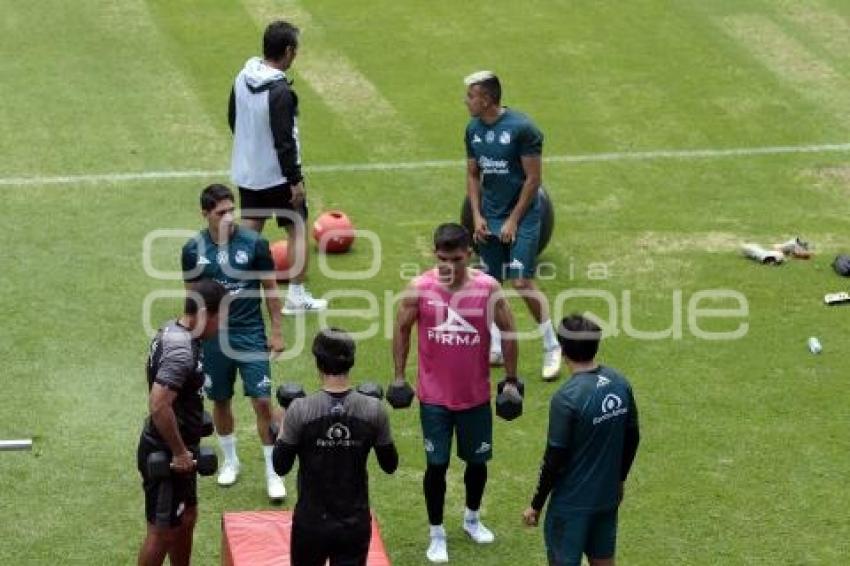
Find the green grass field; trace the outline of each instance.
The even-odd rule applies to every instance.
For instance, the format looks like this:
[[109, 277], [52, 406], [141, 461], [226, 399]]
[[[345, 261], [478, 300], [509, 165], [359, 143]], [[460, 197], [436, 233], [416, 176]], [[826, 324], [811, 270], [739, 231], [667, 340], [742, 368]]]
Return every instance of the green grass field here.
[[[339, 208], [382, 239], [381, 272], [367, 280], [333, 281], [313, 266], [309, 287], [318, 295], [337, 290], [367, 291], [379, 297], [380, 313], [375, 321], [332, 315], [327, 320], [357, 331], [378, 323], [378, 336], [361, 342], [354, 378], [386, 381], [392, 372], [383, 293], [402, 289], [404, 265], [427, 266], [429, 237], [435, 224], [456, 218], [464, 192], [462, 76], [489, 67], [502, 76], [507, 104], [531, 114], [547, 137], [544, 177], [556, 205], [556, 234], [540, 260], [553, 263], [557, 275], [540, 283], [551, 300], [566, 290], [610, 291], [619, 307], [613, 316], [599, 298], [571, 298], [560, 311], [586, 310], [616, 321], [601, 357], [630, 376], [640, 403], [643, 439], [621, 512], [618, 555], [623, 565], [842, 564], [850, 554], [848, 471], [847, 307], [823, 307], [822, 294], [848, 287], [828, 265], [837, 252], [849, 252], [850, 146], [805, 152], [812, 146], [850, 143], [850, 4], [841, 0], [546, 1], [473, 3], [429, 2], [89, 0], [85, 2], [0, 0], [2, 35], [0, 66], [0, 193], [3, 202], [0, 438], [35, 437], [33, 452], [0, 452], [0, 564], [133, 564], [144, 529], [141, 487], [135, 467], [135, 445], [146, 410], [144, 300], [151, 291], [180, 289], [180, 281], [151, 279], [143, 267], [143, 240], [155, 229], [198, 230], [197, 194], [206, 183], [227, 180], [230, 145], [225, 109], [231, 80], [246, 58], [259, 50], [261, 30], [271, 17], [291, 18], [304, 29], [295, 67], [311, 211]], [[539, 382], [539, 344], [521, 343], [521, 369], [528, 382], [525, 415], [512, 423], [498, 422], [483, 515], [498, 537], [491, 547], [476, 548], [461, 534], [462, 465], [452, 463], [446, 514], [452, 564], [544, 564], [542, 532], [520, 527], [544, 445], [548, 400], [557, 386]], [[371, 497], [393, 564], [423, 564], [428, 531], [420, 480], [424, 465], [417, 411], [391, 414], [402, 463], [394, 477], [371, 473]], [[262, 483], [262, 458], [247, 401], [236, 401], [243, 475], [235, 487], [222, 491], [211, 478], [200, 482], [201, 518], [195, 536], [196, 564], [219, 563], [221, 512], [269, 508]], [[746, 317], [702, 320], [699, 327], [719, 333], [748, 324], [746, 336], [736, 340], [702, 340], [688, 324], [689, 301], [699, 290], [737, 290], [747, 299]], [[770, 269], [745, 260], [736, 251], [741, 242], [777, 243], [799, 233], [817, 246], [816, 258]], [[317, 388], [308, 352], [274, 365], [274, 381], [297, 380]], [[180, 239], [158, 240], [151, 257], [159, 270], [179, 270]], [[336, 270], [365, 269], [373, 256], [363, 240], [351, 254], [329, 260]], [[662, 330], [682, 319], [682, 338], [637, 339], [624, 322], [627, 302], [633, 329]], [[643, 152], [793, 147], [787, 152], [658, 156]], [[286, 318], [284, 332], [291, 347], [312, 336], [320, 319], [311, 316], [303, 327]], [[416, 163], [454, 159], [458, 164], [348, 171], [327, 165]], [[157, 324], [178, 312], [178, 300], [156, 301], [151, 318]], [[813, 357], [805, 347], [808, 335], [819, 335], [825, 352]], [[341, 298], [333, 306], [362, 309], [364, 301]], [[533, 328], [525, 309], [515, 303], [521, 328]], [[732, 301], [704, 302], [700, 307], [732, 308]], [[180, 178], [161, 172], [212, 171]], [[292, 506], [296, 486], [292, 475], [287, 481]], [[591, 277], [603, 263], [608, 277]], [[682, 314], [672, 313], [681, 292]]]

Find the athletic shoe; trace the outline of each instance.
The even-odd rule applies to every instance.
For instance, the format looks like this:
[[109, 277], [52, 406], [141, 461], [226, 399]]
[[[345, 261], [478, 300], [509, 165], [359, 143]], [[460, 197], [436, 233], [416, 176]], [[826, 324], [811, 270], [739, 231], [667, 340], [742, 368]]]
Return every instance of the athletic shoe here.
[[445, 535], [439, 536], [431, 536], [429, 546], [426, 552], [426, 556], [429, 561], [435, 563], [448, 563], [447, 542]]
[[275, 474], [267, 474], [266, 477], [268, 498], [273, 502], [277, 503], [282, 501], [286, 496], [286, 491], [283, 478]]
[[487, 528], [483, 524], [480, 520], [470, 520], [464, 519], [463, 524], [463, 528], [473, 541], [479, 544], [488, 544], [494, 542], [494, 534]]
[[323, 299], [316, 299], [306, 290], [297, 296], [287, 295], [282, 312], [284, 315], [293, 315], [307, 312], [320, 311], [327, 309], [327, 300]]
[[491, 350], [489, 354], [489, 362], [490, 366], [504, 366], [504, 358], [503, 354], [501, 350]]
[[562, 353], [561, 348], [556, 346], [555, 348], [545, 351], [543, 357], [542, 378], [546, 381], [551, 381], [556, 379], [560, 370], [561, 365]]
[[233, 485], [236, 481], [240, 471], [240, 464], [238, 460], [234, 462], [225, 461], [221, 468], [217, 477], [217, 481], [218, 485], [226, 487]]

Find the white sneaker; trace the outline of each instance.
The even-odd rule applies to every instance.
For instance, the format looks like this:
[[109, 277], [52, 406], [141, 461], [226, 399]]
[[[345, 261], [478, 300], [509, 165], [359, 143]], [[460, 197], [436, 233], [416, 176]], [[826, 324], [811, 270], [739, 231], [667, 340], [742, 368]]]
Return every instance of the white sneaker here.
[[323, 299], [315, 299], [307, 290], [297, 295], [288, 294], [286, 298], [281, 312], [286, 315], [291, 315], [308, 312], [325, 310], [327, 307], [327, 300]]
[[435, 563], [444, 563], [448, 562], [447, 541], [445, 536], [431, 536], [429, 546], [426, 552], [426, 556], [429, 561]]
[[545, 351], [543, 357], [542, 378], [547, 381], [551, 381], [557, 378], [561, 366], [562, 356], [562, 352], [560, 347], [556, 347], [552, 349]]
[[473, 541], [479, 544], [488, 544], [494, 542], [494, 534], [487, 528], [483, 524], [480, 520], [469, 521], [465, 519], [463, 522], [463, 528]]
[[266, 477], [268, 498], [273, 502], [281, 502], [286, 496], [286, 491], [283, 478], [275, 474], [267, 474]]
[[217, 481], [218, 485], [226, 487], [233, 485], [236, 481], [240, 471], [240, 464], [238, 460], [234, 462], [225, 461], [221, 468], [217, 477]]
[[490, 350], [489, 357], [489, 366], [504, 366], [504, 358], [503, 354], [501, 350]]

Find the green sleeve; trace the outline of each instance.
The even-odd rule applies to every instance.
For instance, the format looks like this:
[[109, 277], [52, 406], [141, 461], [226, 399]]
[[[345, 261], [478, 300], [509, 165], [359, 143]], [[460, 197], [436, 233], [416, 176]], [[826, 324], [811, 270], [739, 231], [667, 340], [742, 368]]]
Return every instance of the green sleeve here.
[[273, 258], [271, 254], [268, 241], [264, 238], [258, 238], [255, 244], [254, 257], [254, 267], [256, 271], [267, 272], [272, 272], [275, 270]]
[[181, 256], [181, 263], [184, 281], [189, 282], [200, 279], [203, 270], [198, 268], [198, 260], [197, 243], [195, 239], [190, 240], [183, 246]]
[[568, 448], [569, 441], [572, 425], [576, 415], [576, 410], [566, 394], [560, 392], [553, 397], [550, 404], [548, 438], [548, 445], [560, 448]]
[[629, 387], [629, 410], [627, 414], [627, 420], [626, 427], [632, 429], [639, 429], [638, 408], [634, 396], [633, 391], [631, 387]]
[[535, 124], [529, 121], [520, 133], [519, 140], [520, 156], [537, 156], [542, 154], [543, 148], [543, 133], [537, 128]]

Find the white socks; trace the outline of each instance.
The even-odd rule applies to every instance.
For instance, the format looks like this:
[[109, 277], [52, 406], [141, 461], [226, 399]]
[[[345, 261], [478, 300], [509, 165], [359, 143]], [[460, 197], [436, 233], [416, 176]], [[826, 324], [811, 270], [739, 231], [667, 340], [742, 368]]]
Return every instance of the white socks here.
[[238, 462], [238, 458], [236, 454], [236, 439], [235, 434], [232, 433], [228, 435], [219, 435], [218, 438], [219, 444], [224, 456], [224, 460], [227, 462]]
[[288, 297], [301, 297], [304, 293], [304, 288], [303, 284], [290, 283], [288, 289]]
[[444, 528], [442, 524], [440, 525], [430, 525], [429, 529], [429, 536], [432, 538], [446, 538], [446, 533]]
[[547, 320], [539, 325], [539, 329], [543, 337], [543, 346], [545, 351], [553, 350], [559, 346], [554, 328], [553, 327], [551, 320]]
[[274, 447], [271, 445], [263, 445], [262, 448], [265, 462], [266, 476], [275, 476], [277, 475], [274, 469], [272, 458], [273, 450]]
[[468, 508], [465, 508], [464, 517], [464, 521], [469, 522], [477, 522], [479, 519], [479, 511], [473, 511]]
[[[553, 350], [559, 346], [554, 328], [551, 320], [546, 320], [539, 325], [539, 330], [543, 338], [543, 347], [545, 351]], [[491, 340], [491, 344], [490, 348], [492, 352], [501, 352], [501, 333], [495, 323], [491, 323], [490, 328]]]

